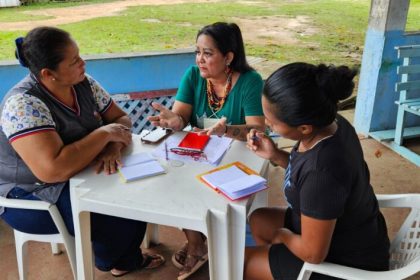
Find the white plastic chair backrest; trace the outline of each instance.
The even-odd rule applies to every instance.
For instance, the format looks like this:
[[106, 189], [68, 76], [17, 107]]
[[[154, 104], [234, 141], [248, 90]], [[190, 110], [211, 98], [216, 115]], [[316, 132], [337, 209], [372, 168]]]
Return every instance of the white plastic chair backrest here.
[[404, 267], [416, 260], [420, 260], [420, 194], [411, 194], [407, 195], [402, 195], [398, 196], [392, 195], [393, 198], [388, 200], [386, 195], [378, 195], [379, 203], [380, 207], [411, 208], [411, 211], [401, 226], [400, 229], [391, 243], [390, 252], [390, 270], [392, 270]]

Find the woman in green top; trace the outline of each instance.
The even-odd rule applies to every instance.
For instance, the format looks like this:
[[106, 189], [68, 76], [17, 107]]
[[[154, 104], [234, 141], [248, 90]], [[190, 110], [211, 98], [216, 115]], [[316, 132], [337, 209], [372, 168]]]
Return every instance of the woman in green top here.
[[155, 125], [181, 131], [189, 123], [194, 127], [205, 130], [209, 134], [223, 135], [245, 141], [247, 132], [254, 127], [264, 128], [264, 120], [261, 102], [261, 96], [263, 84], [262, 77], [247, 64], [241, 32], [238, 26], [233, 23], [222, 23], [218, 22], [204, 27], [197, 33], [196, 48], [196, 65], [189, 68], [184, 75], [180, 84], [172, 111], [157, 103], [151, 104], [161, 114], [147, 118]]
[[[147, 118], [155, 125], [179, 131], [183, 129], [188, 123], [208, 134], [223, 135], [245, 141], [248, 131], [252, 128], [264, 130], [264, 120], [261, 101], [263, 82], [261, 76], [247, 63], [240, 29], [236, 24], [219, 22], [204, 27], [198, 32], [196, 40], [196, 65], [189, 68], [186, 72], [180, 84], [172, 110], [168, 109], [157, 103], [151, 104], [161, 114]], [[184, 230], [188, 241], [183, 248], [174, 254], [172, 261], [181, 270], [178, 279], [185, 279], [203, 265], [207, 260], [207, 248], [204, 242], [206, 238], [198, 231]]]

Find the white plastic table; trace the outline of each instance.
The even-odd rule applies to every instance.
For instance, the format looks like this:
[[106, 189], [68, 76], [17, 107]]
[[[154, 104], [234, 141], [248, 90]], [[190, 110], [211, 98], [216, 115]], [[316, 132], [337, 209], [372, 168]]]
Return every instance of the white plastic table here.
[[[190, 229], [202, 232], [207, 236], [209, 259], [209, 270], [211, 279], [225, 280], [243, 279], [243, 273], [246, 218], [251, 206], [255, 208], [267, 205], [267, 191], [262, 191], [249, 198], [233, 202], [216, 192], [199, 181], [195, 176], [216, 167], [207, 164], [199, 163], [186, 163], [180, 167], [174, 167], [164, 161], [160, 161], [167, 169], [167, 174], [147, 178], [124, 184], [118, 174], [111, 175], [95, 174], [92, 169], [85, 170], [70, 180], [72, 208], [74, 220], [78, 279], [94, 279], [92, 248], [90, 240], [90, 212], [98, 213], [143, 221], [151, 223]], [[234, 141], [220, 164], [226, 164], [238, 160], [262, 174], [266, 172], [266, 162], [248, 150], [243, 142]], [[142, 144], [138, 136], [133, 135], [133, 143], [128, 153], [150, 152], [157, 146]]]

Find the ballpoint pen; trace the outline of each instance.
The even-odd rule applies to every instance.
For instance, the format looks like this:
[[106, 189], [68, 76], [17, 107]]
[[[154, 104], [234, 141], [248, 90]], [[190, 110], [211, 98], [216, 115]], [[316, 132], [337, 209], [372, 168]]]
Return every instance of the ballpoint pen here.
[[271, 138], [279, 138], [282, 136], [280, 134], [273, 132], [271, 132], [267, 135]]
[[[282, 136], [276, 133], [270, 132], [267, 136], [273, 139], [274, 138], [278, 138]], [[259, 139], [259, 138], [255, 133], [251, 138], [251, 140], [256, 141], [260, 140]]]
[[258, 132], [254, 131], [252, 137], [251, 135], [251, 140], [254, 141], [258, 141], [259, 139], [258, 135], [257, 137], [257, 133]]
[[168, 156], [168, 152], [167, 143], [165, 140], [164, 144], [165, 148], [165, 156], [167, 162], [169, 160]]

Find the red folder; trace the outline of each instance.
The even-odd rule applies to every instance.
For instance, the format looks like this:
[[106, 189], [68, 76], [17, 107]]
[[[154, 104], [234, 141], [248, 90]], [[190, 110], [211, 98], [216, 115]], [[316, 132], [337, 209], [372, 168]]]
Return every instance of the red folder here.
[[188, 132], [186, 135], [179, 144], [178, 147], [184, 149], [196, 151], [203, 151], [208, 142], [210, 138], [210, 136], [206, 135], [200, 135], [197, 133], [192, 132]]

